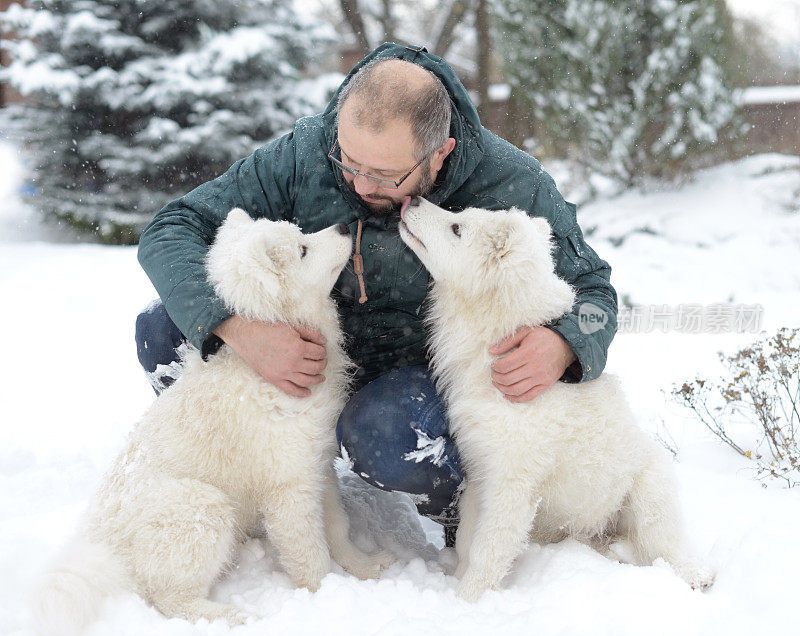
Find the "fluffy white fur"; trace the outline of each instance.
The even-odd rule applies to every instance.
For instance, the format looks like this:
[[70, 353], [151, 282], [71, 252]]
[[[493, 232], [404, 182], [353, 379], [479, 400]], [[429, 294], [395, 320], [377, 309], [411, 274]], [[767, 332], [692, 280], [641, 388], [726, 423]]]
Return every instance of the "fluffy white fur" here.
[[403, 210], [400, 234], [435, 278], [428, 318], [431, 327], [430, 348], [438, 384], [446, 399], [452, 433], [465, 469], [466, 485], [459, 504], [461, 520], [456, 539], [460, 596], [474, 602], [488, 589], [498, 585], [529, 538], [539, 543], [555, 542], [569, 536], [585, 541], [607, 555], [610, 543], [621, 537], [630, 540], [638, 563], [645, 566], [662, 557], [693, 587], [708, 587], [714, 575], [687, 554], [670, 461], [662, 450], [638, 428], [615, 379], [607, 375], [583, 384], [558, 383], [528, 404], [511, 403], [491, 384], [489, 348], [523, 326], [543, 325], [571, 311], [576, 296], [570, 286], [555, 274], [549, 224], [517, 210], [493, 212], [469, 208], [455, 215], [417, 197]]
[[277, 549], [282, 565], [296, 584], [315, 591], [329, 569], [331, 556], [346, 570], [362, 578], [373, 577], [393, 559], [385, 553], [367, 556], [351, 543], [332, 464], [336, 449], [335, 423], [345, 401], [350, 364], [341, 347], [342, 336], [330, 290], [351, 252], [351, 237], [332, 228], [305, 236], [291, 223], [251, 219], [243, 210], [233, 209], [220, 229], [206, 261], [209, 279], [230, 310], [249, 319], [315, 327], [327, 338], [326, 382], [314, 387], [308, 399], [288, 396], [261, 378], [226, 345], [205, 363], [193, 348], [185, 357], [183, 375], [157, 399], [131, 433], [126, 446], [106, 476], [76, 537], [54, 560], [40, 582], [34, 597], [34, 615], [41, 634], [77, 634], [92, 620], [103, 597], [125, 591], [138, 592], [166, 616], [194, 620], [224, 618], [233, 624], [245, 621], [245, 615], [233, 607], [207, 600], [210, 586], [231, 561], [237, 542], [247, 534], [267, 534]]

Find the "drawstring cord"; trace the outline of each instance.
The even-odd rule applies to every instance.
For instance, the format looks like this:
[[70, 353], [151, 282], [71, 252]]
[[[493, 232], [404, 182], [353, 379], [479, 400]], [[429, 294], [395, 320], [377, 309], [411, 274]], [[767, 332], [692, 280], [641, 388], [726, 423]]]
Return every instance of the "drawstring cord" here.
[[358, 279], [361, 294], [358, 300], [360, 304], [366, 303], [367, 299], [363, 275], [364, 270], [363, 263], [363, 259], [360, 252], [362, 229], [362, 220], [358, 219], [358, 224], [356, 240], [355, 252], [352, 258], [354, 267], [354, 271]]

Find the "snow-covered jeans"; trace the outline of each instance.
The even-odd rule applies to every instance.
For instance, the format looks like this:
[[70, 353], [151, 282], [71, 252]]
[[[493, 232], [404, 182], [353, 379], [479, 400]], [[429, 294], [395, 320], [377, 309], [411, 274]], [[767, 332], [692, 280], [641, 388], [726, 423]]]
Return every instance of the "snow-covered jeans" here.
[[[355, 473], [371, 484], [385, 490], [406, 492], [411, 496], [420, 513], [447, 526], [457, 524], [457, 500], [463, 475], [454, 443], [449, 436], [444, 406], [436, 390], [427, 367], [414, 366], [390, 371], [369, 383], [352, 396], [339, 417], [337, 431], [341, 454]], [[183, 336], [167, 314], [162, 303], [158, 301], [151, 303], [136, 319], [136, 343], [138, 357], [153, 388], [159, 393], [174, 382], [180, 374], [179, 349], [188, 345]]]

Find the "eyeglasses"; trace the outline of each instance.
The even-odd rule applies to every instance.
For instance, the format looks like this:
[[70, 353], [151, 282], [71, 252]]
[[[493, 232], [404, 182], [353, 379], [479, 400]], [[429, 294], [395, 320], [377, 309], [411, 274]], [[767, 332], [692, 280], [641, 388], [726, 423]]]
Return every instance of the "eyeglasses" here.
[[333, 156], [333, 154], [338, 145], [338, 138], [328, 154], [328, 158], [345, 173], [349, 174], [354, 178], [359, 175], [367, 179], [383, 188], [399, 188], [404, 181], [423, 163], [425, 157], [416, 163], [406, 174], [396, 181], [392, 179], [378, 177], [355, 169], [345, 164], [341, 161]]

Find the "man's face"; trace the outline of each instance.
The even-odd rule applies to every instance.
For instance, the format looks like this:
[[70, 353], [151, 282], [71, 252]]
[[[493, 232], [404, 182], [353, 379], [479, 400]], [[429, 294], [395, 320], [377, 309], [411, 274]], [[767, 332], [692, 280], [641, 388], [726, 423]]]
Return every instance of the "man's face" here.
[[[346, 102], [340, 114], [338, 132], [338, 140], [342, 163], [359, 171], [378, 177], [399, 181], [419, 160], [413, 155], [414, 141], [410, 126], [402, 120], [391, 120], [379, 133], [354, 126]], [[379, 214], [399, 211], [404, 196], [427, 195], [431, 190], [441, 163], [435, 154], [433, 158], [424, 160], [398, 188], [391, 184], [378, 183], [361, 175], [352, 176], [346, 172], [342, 173], [349, 188], [356, 193], [370, 210]]]

